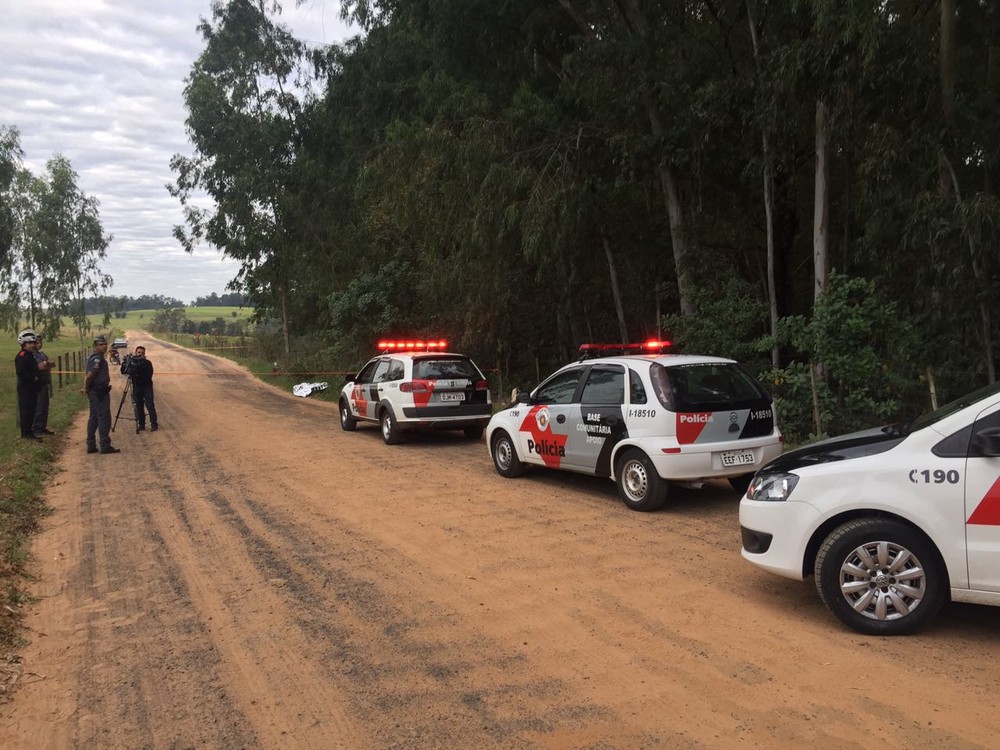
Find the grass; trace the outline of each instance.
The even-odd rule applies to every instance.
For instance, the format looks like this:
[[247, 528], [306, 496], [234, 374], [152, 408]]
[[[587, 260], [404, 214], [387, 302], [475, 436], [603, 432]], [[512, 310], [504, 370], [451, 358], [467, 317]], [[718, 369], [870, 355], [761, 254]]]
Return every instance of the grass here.
[[[49, 425], [58, 435], [41, 443], [21, 440], [18, 422], [16, 379], [13, 360], [20, 348], [12, 336], [0, 341], [0, 355], [6, 363], [5, 377], [0, 378], [0, 663], [6, 661], [10, 653], [22, 645], [20, 629], [24, 605], [30, 601], [25, 589], [30, 581], [30, 551], [31, 539], [48, 509], [40, 495], [56, 469], [54, 462], [60, 449], [66, 444], [69, 428], [76, 414], [87, 406], [86, 399], [77, 391], [83, 374], [62, 375], [62, 388], [59, 387], [59, 374], [53, 373], [53, 393], [50, 405]], [[67, 336], [45, 343], [43, 350], [54, 360], [63, 355], [63, 370], [69, 369], [68, 356], [79, 349], [79, 340], [74, 336]]]
[[[185, 316], [193, 322], [198, 323], [206, 321], [212, 322], [221, 317], [227, 322], [242, 320], [248, 320], [254, 312], [252, 308], [227, 306], [217, 307], [205, 307], [184, 307]], [[112, 318], [112, 325], [122, 328], [143, 328], [151, 324], [158, 310], [151, 309], [127, 311], [122, 318]], [[103, 315], [92, 315], [88, 317], [95, 330], [102, 327]]]

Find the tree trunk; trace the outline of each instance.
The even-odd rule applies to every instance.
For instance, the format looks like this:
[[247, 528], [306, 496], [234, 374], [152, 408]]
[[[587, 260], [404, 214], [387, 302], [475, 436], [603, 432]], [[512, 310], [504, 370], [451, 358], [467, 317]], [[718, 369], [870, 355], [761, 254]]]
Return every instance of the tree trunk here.
[[286, 356], [290, 354], [290, 341], [287, 304], [287, 287], [284, 283], [280, 283], [278, 287], [279, 301], [281, 313], [281, 321], [284, 346], [284, 352]]
[[[688, 267], [693, 248], [683, 210], [677, 178], [671, 165], [665, 162], [659, 167], [661, 185], [670, 225], [672, 249], [676, 275], [680, 310], [683, 315], [694, 315], [697, 311], [693, 298], [694, 284]], [[648, 42], [650, 27], [640, 0], [627, 0], [624, 4], [617, 4], [618, 11], [630, 34]], [[558, 0], [585, 37], [591, 40], [596, 38], [595, 32], [574, 0]], [[662, 119], [648, 90], [644, 91], [647, 112], [653, 136], [658, 139], [662, 137], [663, 131]]]
[[[697, 307], [693, 299], [694, 284], [689, 269], [689, 260], [691, 248], [688, 229], [682, 206], [676, 177], [670, 165], [662, 164], [659, 171], [670, 224], [671, 240], [677, 282], [678, 296], [681, 313], [686, 316], [697, 314]], [[655, 114], [651, 109], [650, 116], [654, 118]]]
[[618, 319], [620, 334], [620, 341], [623, 343], [628, 343], [627, 331], [622, 300], [619, 288], [616, 269], [610, 245], [605, 234], [602, 229], [602, 240], [608, 263], [611, 288], [616, 309]]
[[[773, 181], [773, 157], [770, 139], [769, 123], [761, 126], [763, 158], [764, 202], [766, 225], [767, 261], [767, 290], [769, 306], [770, 329], [774, 342], [771, 349], [772, 366], [776, 369], [780, 366], [780, 352], [777, 342], [778, 314], [775, 269], [774, 212]], [[755, 22], [748, 2], [746, 6], [755, 62], [759, 73], [759, 46]]]
[[[943, 137], [938, 156], [941, 195], [945, 197], [953, 197], [957, 207], [962, 205], [961, 190], [947, 151], [949, 145], [953, 142], [955, 125], [954, 114], [955, 79], [954, 61], [955, 31], [955, 0], [941, 0], [940, 43], [939, 65], [941, 97], [941, 112], [943, 123]], [[987, 377], [990, 384], [996, 382], [996, 371], [992, 338], [991, 312], [986, 302], [979, 302]], [[970, 263], [977, 286], [981, 289], [988, 283], [976, 253], [971, 234], [962, 226], [970, 252]]]
[[942, 195], [947, 197], [951, 194], [952, 182], [947, 164], [947, 148], [954, 135], [954, 103], [955, 81], [954, 59], [955, 31], [955, 0], [941, 0], [939, 63], [940, 102], [943, 125], [943, 140], [939, 154], [939, 181]]
[[815, 172], [813, 240], [814, 252], [814, 302], [818, 301], [828, 284], [829, 274], [829, 155], [828, 128], [828, 110], [824, 99], [818, 99], [816, 103], [815, 130], [815, 145], [816, 163]]

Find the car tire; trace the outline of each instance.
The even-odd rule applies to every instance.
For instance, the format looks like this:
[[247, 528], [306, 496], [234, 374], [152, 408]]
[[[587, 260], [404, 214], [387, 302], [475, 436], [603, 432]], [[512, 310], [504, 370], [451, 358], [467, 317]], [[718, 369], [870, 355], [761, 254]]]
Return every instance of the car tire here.
[[463, 431], [466, 438], [473, 441], [481, 439], [485, 429], [481, 426], [471, 426], [469, 427], [465, 427]]
[[949, 587], [946, 571], [934, 546], [921, 532], [898, 521], [879, 518], [862, 518], [845, 523], [828, 535], [819, 548], [814, 569], [817, 589], [824, 604], [845, 625], [866, 635], [901, 635], [914, 632], [926, 625], [940, 610], [947, 598]]
[[346, 400], [341, 400], [339, 405], [340, 417], [340, 423], [343, 430], [348, 432], [355, 431], [357, 424], [357, 419], [351, 414], [349, 406]]
[[514, 441], [507, 432], [500, 430], [493, 436], [491, 444], [491, 453], [496, 471], [505, 478], [516, 478], [525, 474], [526, 466], [518, 457]]
[[381, 412], [379, 421], [381, 434], [384, 442], [388, 445], [396, 445], [402, 441], [401, 431], [398, 426], [393, 412], [390, 406], [385, 406]]
[[729, 477], [728, 481], [732, 488], [742, 495], [746, 493], [754, 476], [754, 473], [750, 473], [734, 477]]
[[632, 510], [646, 512], [658, 510], [665, 504], [667, 497], [667, 482], [660, 477], [648, 456], [640, 450], [633, 449], [627, 451], [617, 460], [615, 477], [619, 496], [625, 505]]

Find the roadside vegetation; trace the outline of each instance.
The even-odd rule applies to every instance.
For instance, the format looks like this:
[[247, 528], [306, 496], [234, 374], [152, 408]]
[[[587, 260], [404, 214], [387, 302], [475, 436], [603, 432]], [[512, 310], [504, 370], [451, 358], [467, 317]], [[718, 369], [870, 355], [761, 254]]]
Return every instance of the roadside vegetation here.
[[[59, 373], [53, 374], [53, 395], [50, 405], [49, 427], [58, 434], [40, 443], [21, 440], [18, 422], [16, 384], [11, 364], [8, 375], [0, 379], [0, 701], [4, 695], [6, 655], [20, 645], [19, 626], [27, 599], [26, 584], [30, 579], [30, 540], [48, 509], [41, 497], [44, 488], [56, 478], [55, 460], [67, 442], [74, 438], [68, 431], [77, 413], [86, 407], [86, 401], [78, 391], [83, 376], [63, 373], [63, 387], [59, 388]], [[44, 343], [44, 350], [53, 360], [79, 350], [76, 336], [66, 336]], [[0, 357], [12, 364], [20, 347], [11, 337], [5, 337], [0, 344]]]

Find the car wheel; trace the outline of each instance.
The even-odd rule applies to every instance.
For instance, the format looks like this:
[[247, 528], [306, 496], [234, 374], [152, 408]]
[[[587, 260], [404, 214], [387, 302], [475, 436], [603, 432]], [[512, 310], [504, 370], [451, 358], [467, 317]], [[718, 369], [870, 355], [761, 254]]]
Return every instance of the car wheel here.
[[742, 475], [728, 478], [728, 480], [732, 488], [742, 494], [745, 494], [755, 474], [751, 473]]
[[945, 570], [932, 544], [922, 533], [900, 522], [877, 518], [866, 518], [845, 523], [833, 531], [823, 542], [818, 552], [814, 570], [817, 588], [823, 602], [838, 619], [858, 632], [870, 635], [897, 635], [911, 633], [926, 625], [939, 611], [945, 602], [949, 585]]
[[481, 426], [470, 426], [463, 429], [466, 438], [470, 440], [479, 440], [482, 436], [485, 429]]
[[666, 501], [667, 483], [660, 477], [646, 454], [638, 450], [629, 450], [622, 455], [617, 464], [616, 481], [620, 498], [628, 508], [638, 511], [653, 511], [662, 507]]
[[344, 431], [355, 431], [357, 424], [357, 419], [351, 414], [349, 406], [346, 400], [340, 400], [340, 420], [341, 426]]
[[526, 467], [523, 462], [519, 459], [512, 438], [505, 431], [499, 431], [492, 439], [491, 453], [497, 472], [502, 476], [508, 478], [515, 478], [524, 475]]
[[383, 440], [388, 445], [393, 445], [398, 444], [401, 440], [401, 432], [397, 425], [394, 415], [391, 408], [387, 406], [382, 411], [380, 417], [380, 427]]

